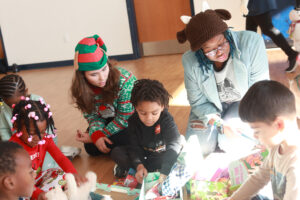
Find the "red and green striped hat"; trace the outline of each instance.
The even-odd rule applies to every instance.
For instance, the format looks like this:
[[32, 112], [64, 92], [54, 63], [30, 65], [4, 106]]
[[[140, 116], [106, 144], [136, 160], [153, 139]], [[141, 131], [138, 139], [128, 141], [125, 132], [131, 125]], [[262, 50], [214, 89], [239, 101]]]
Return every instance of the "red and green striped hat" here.
[[94, 35], [94, 36], [84, 38], [78, 43], [75, 49], [76, 54], [75, 52], [74, 65], [75, 69], [81, 71], [89, 71], [101, 69], [102, 67], [106, 65], [108, 58], [106, 54], [107, 49], [103, 41], [98, 35]]

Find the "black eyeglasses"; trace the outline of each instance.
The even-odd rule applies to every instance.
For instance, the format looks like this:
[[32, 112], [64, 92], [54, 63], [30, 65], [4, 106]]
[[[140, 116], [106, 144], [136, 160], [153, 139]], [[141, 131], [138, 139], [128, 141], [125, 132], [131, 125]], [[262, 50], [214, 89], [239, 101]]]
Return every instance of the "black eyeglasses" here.
[[224, 50], [224, 49], [226, 46], [228, 42], [227, 40], [221, 44], [215, 49], [205, 53], [204, 54], [209, 57], [214, 57], [217, 53], [218, 51], [223, 50]]

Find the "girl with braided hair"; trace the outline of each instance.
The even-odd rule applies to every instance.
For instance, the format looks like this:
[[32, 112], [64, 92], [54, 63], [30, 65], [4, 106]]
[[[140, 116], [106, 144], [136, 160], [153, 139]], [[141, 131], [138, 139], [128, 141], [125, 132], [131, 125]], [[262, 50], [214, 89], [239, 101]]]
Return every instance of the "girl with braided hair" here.
[[[28, 88], [26, 88], [26, 85], [22, 77], [18, 75], [14, 74], [10, 74], [5, 76], [0, 79], [0, 97], [3, 101], [1, 108], [0, 117], [0, 136], [3, 141], [9, 140], [12, 134], [11, 130], [12, 126], [11, 120], [12, 116], [12, 110], [15, 105], [20, 101], [21, 96], [25, 96], [30, 98], [32, 100], [39, 100], [41, 97], [37, 95], [33, 94], [28, 94]], [[49, 132], [49, 134], [54, 134], [51, 132]]]
[[[55, 128], [54, 123], [50, 109], [50, 106], [41, 99], [37, 101], [30, 100], [29, 97], [21, 96], [20, 102], [14, 106], [12, 119], [13, 127], [13, 134], [9, 141], [17, 143], [23, 147], [29, 153], [32, 163], [32, 167], [36, 172], [37, 176], [35, 184], [36, 188], [32, 195], [32, 199], [45, 199], [45, 193], [57, 184], [61, 183], [63, 173], [70, 173], [74, 174], [75, 178], [78, 183], [84, 182], [85, 180], [82, 176], [78, 175], [76, 170], [68, 158], [62, 154], [60, 150], [53, 141], [55, 135], [45, 133], [50, 130], [53, 132]], [[42, 169], [43, 163], [45, 158], [46, 152], [49, 152], [50, 154], [62, 169], [54, 168], [44, 171]], [[50, 177], [52, 181], [48, 181]]]
[[[43, 98], [39, 96], [34, 94], [28, 94], [28, 89], [22, 77], [16, 74], [12, 74], [4, 76], [0, 80], [0, 97], [3, 101], [0, 107], [0, 140], [5, 141], [9, 140], [13, 133], [11, 132], [12, 126], [12, 121], [11, 123], [12, 115], [12, 111], [15, 105], [18, 104], [22, 96], [27, 97], [32, 100], [39, 100]], [[43, 171], [44, 170], [51, 168], [57, 167], [57, 165], [51, 156], [47, 152], [43, 167]], [[45, 132], [49, 134], [53, 134], [53, 127]], [[57, 138], [54, 138], [54, 142], [57, 143]]]
[[131, 101], [135, 109], [135, 113], [129, 118], [128, 124], [128, 129], [130, 137], [130, 145], [127, 147], [116, 147], [112, 152], [112, 158], [118, 164], [115, 168], [115, 175], [120, 177], [126, 171], [130, 168], [133, 168], [137, 171], [135, 176], [138, 182], [142, 183], [143, 177], [147, 176], [148, 171], [152, 172], [158, 170], [161, 172], [160, 180], [163, 180], [169, 173], [172, 166], [176, 160], [181, 147], [180, 134], [172, 116], [168, 111], [169, 99], [170, 95], [161, 83], [156, 80], [142, 79], [136, 81], [132, 92]]

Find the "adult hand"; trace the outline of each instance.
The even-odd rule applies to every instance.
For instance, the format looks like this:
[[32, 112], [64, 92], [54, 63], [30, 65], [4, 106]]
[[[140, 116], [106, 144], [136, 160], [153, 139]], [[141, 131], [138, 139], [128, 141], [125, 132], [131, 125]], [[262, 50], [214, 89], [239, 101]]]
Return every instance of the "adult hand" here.
[[47, 200], [47, 197], [45, 195], [46, 193], [45, 192], [41, 192], [38, 197], [37, 199], [40, 200]]
[[82, 176], [79, 174], [73, 174], [74, 177], [78, 187], [82, 184], [88, 181], [88, 179], [87, 178]]
[[105, 142], [107, 142], [109, 144], [113, 144], [113, 143], [109, 138], [105, 137], [102, 137], [98, 139], [95, 144], [98, 149], [102, 152], [104, 153], [108, 153], [112, 150], [109, 148], [108, 148]]
[[143, 164], [139, 164], [137, 168], [137, 173], [136, 171], [135, 177], [139, 183], [142, 183], [143, 179], [143, 178], [147, 176], [147, 170], [144, 166]]
[[211, 119], [208, 121], [209, 126], [210, 125], [213, 126], [215, 122], [223, 123], [223, 120], [220, 118], [221, 117], [216, 114], [211, 114], [207, 116]]
[[78, 141], [84, 143], [91, 143], [93, 142], [88, 132], [84, 132], [84, 133], [79, 130], [77, 130], [76, 139]]

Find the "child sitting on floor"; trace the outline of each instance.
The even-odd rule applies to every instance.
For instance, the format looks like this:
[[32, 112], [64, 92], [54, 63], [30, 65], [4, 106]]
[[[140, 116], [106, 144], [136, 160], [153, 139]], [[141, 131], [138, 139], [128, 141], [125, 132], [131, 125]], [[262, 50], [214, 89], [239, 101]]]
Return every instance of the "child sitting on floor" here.
[[273, 192], [273, 199], [297, 200], [300, 199], [300, 169], [299, 132], [297, 124], [295, 102], [295, 98], [291, 91], [283, 85], [275, 81], [261, 81], [256, 83], [250, 88], [241, 101], [239, 109], [239, 114], [242, 120], [249, 123], [254, 132], [254, 136], [264, 145], [268, 148], [269, 154], [257, 171], [252, 175], [246, 181], [229, 199], [233, 200], [254, 199], [262, 199], [258, 197], [251, 198], [271, 180]]
[[[32, 99], [37, 101], [43, 98], [39, 96], [34, 94], [28, 94], [28, 89], [22, 77], [18, 75], [14, 74], [10, 74], [5, 76], [0, 79], [0, 96], [3, 100], [3, 104], [0, 108], [0, 140], [5, 141], [9, 140], [13, 133], [11, 132], [12, 126], [11, 120], [12, 118], [12, 110], [15, 105], [19, 102], [22, 96]], [[57, 167], [57, 165], [53, 159], [48, 153], [46, 156], [43, 168], [45, 170], [49, 168]], [[47, 133], [50, 134], [54, 134], [50, 128]], [[54, 140], [56, 143], [56, 138]]]
[[128, 129], [130, 136], [130, 146], [126, 147], [119, 147], [112, 150], [112, 158], [117, 164], [114, 171], [116, 176], [121, 176], [126, 174], [125, 172], [131, 167], [137, 170], [135, 176], [138, 182], [142, 183], [143, 177], [147, 176], [148, 171], [154, 171], [159, 170], [161, 174], [160, 181], [168, 174], [172, 166], [176, 160], [181, 147], [180, 138], [180, 134], [172, 116], [168, 111], [169, 99], [170, 95], [160, 82], [156, 80], [142, 79], [135, 82], [131, 96], [131, 100], [136, 112], [128, 119]]
[[34, 189], [34, 186], [36, 174], [35, 173], [31, 166], [31, 161], [29, 156], [27, 152], [19, 145], [15, 143], [7, 141], [3, 142], [0, 141], [0, 199], [11, 200], [16, 200], [20, 197], [30, 197]]
[[[10, 140], [19, 144], [28, 152], [32, 161], [32, 167], [36, 172], [37, 176], [35, 184], [36, 188], [32, 195], [32, 199], [45, 199], [45, 193], [57, 184], [65, 184], [61, 181], [64, 173], [72, 173], [78, 183], [84, 182], [86, 179], [77, 174], [76, 170], [68, 158], [65, 157], [53, 141], [53, 135], [46, 134], [46, 131], [54, 128], [54, 122], [49, 108], [50, 106], [45, 104], [43, 101], [33, 101], [28, 98], [21, 97], [21, 101], [14, 107], [12, 120], [13, 126], [13, 134]], [[46, 152], [49, 152], [61, 169], [53, 169], [45, 171], [42, 171], [42, 167], [45, 157]], [[51, 178], [51, 181], [47, 180]]]

